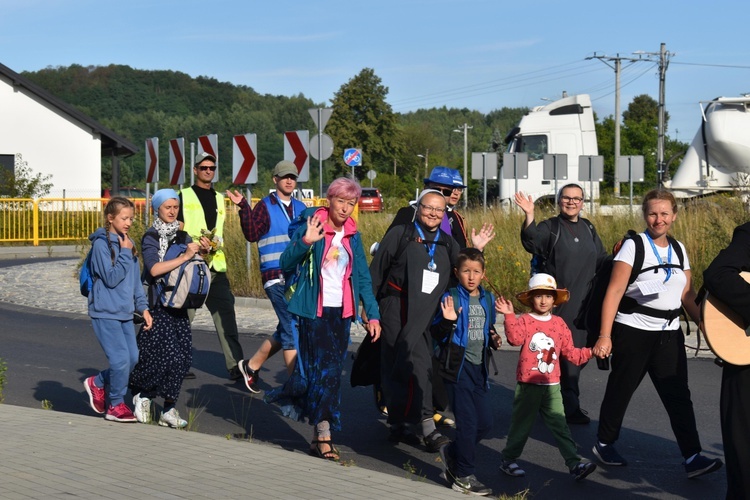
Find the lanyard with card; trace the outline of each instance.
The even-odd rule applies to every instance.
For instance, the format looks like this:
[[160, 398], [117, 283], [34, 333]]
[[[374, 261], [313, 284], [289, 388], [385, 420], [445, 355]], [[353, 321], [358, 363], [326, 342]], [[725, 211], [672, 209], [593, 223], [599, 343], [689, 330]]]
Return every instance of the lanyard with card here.
[[437, 288], [439, 281], [439, 274], [436, 272], [437, 266], [434, 260], [434, 256], [440, 233], [439, 229], [437, 232], [435, 238], [431, 244], [426, 242], [424, 233], [419, 225], [415, 222], [415, 227], [419, 235], [421, 241], [425, 246], [431, 261], [428, 264], [428, 269], [423, 271], [422, 285], [421, 289], [422, 293], [430, 294]]

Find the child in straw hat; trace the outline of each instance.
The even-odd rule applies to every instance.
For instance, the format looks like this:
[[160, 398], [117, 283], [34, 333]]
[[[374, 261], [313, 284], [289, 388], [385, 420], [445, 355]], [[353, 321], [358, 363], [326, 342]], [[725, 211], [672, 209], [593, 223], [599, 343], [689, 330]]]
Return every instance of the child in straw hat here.
[[575, 348], [571, 334], [563, 319], [551, 313], [554, 306], [567, 302], [569, 298], [569, 291], [558, 288], [553, 276], [539, 272], [530, 278], [528, 290], [517, 295], [518, 300], [533, 310], [516, 318], [512, 303], [503, 297], [498, 298], [495, 304], [497, 312], [504, 314], [506, 335], [509, 345], [521, 346], [517, 372], [517, 381], [510, 427], [505, 448], [502, 452], [501, 470], [511, 476], [520, 477], [526, 474], [516, 462], [522, 452], [538, 413], [540, 413], [547, 428], [552, 432], [559, 449], [572, 476], [576, 481], [580, 481], [596, 469], [596, 465], [581, 458], [578, 454], [565, 418], [560, 387], [560, 375], [559, 358], [562, 357], [577, 365], [585, 364], [592, 356], [591, 348]]

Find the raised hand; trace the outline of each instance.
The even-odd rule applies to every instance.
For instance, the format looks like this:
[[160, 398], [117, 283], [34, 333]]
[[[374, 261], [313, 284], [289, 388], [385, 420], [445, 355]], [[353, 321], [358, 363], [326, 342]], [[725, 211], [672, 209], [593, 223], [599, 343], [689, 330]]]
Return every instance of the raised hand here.
[[483, 252], [485, 245], [495, 237], [494, 226], [488, 223], [483, 223], [482, 227], [478, 234], [475, 229], [476, 228], [472, 228], [471, 239], [473, 247]]
[[495, 309], [497, 313], [502, 314], [513, 314], [514, 310], [512, 302], [506, 299], [502, 295], [496, 299], [495, 304]]
[[304, 237], [306, 244], [312, 244], [320, 240], [324, 237], [323, 221], [322, 221], [317, 213], [310, 217], [308, 217], [307, 224], [307, 229]]
[[522, 192], [517, 192], [514, 196], [514, 202], [528, 215], [534, 213], [534, 203], [531, 195], [526, 195]]
[[239, 205], [244, 197], [242, 194], [240, 194], [236, 189], [233, 193], [228, 190], [226, 192], [227, 197], [236, 205]]
[[[449, 294], [441, 303], [441, 309], [443, 318], [449, 321], [456, 321], [458, 318], [457, 311], [456, 313], [453, 297]], [[463, 308], [459, 308], [459, 314]]]

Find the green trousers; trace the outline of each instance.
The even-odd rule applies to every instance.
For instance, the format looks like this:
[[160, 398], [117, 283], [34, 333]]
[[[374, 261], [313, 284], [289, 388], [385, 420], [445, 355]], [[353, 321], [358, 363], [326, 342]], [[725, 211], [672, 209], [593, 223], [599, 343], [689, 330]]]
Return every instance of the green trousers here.
[[504, 460], [514, 461], [520, 457], [536, 419], [536, 415], [540, 413], [545, 425], [553, 434], [566, 465], [570, 469], [581, 462], [581, 458], [577, 453], [577, 448], [566, 421], [560, 388], [560, 384], [550, 385], [540, 385], [518, 382], [515, 391], [511, 421], [506, 444], [502, 454]]

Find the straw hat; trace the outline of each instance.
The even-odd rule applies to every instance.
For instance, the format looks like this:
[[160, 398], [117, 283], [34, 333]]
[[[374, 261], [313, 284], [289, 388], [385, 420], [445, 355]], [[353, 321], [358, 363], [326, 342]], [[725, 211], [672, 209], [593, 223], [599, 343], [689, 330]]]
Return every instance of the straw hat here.
[[549, 274], [541, 273], [537, 273], [530, 278], [529, 283], [529, 289], [516, 295], [520, 302], [527, 306], [531, 306], [532, 298], [536, 291], [551, 291], [555, 297], [554, 305], [559, 305], [568, 301], [570, 295], [568, 289], [558, 289], [555, 278]]

